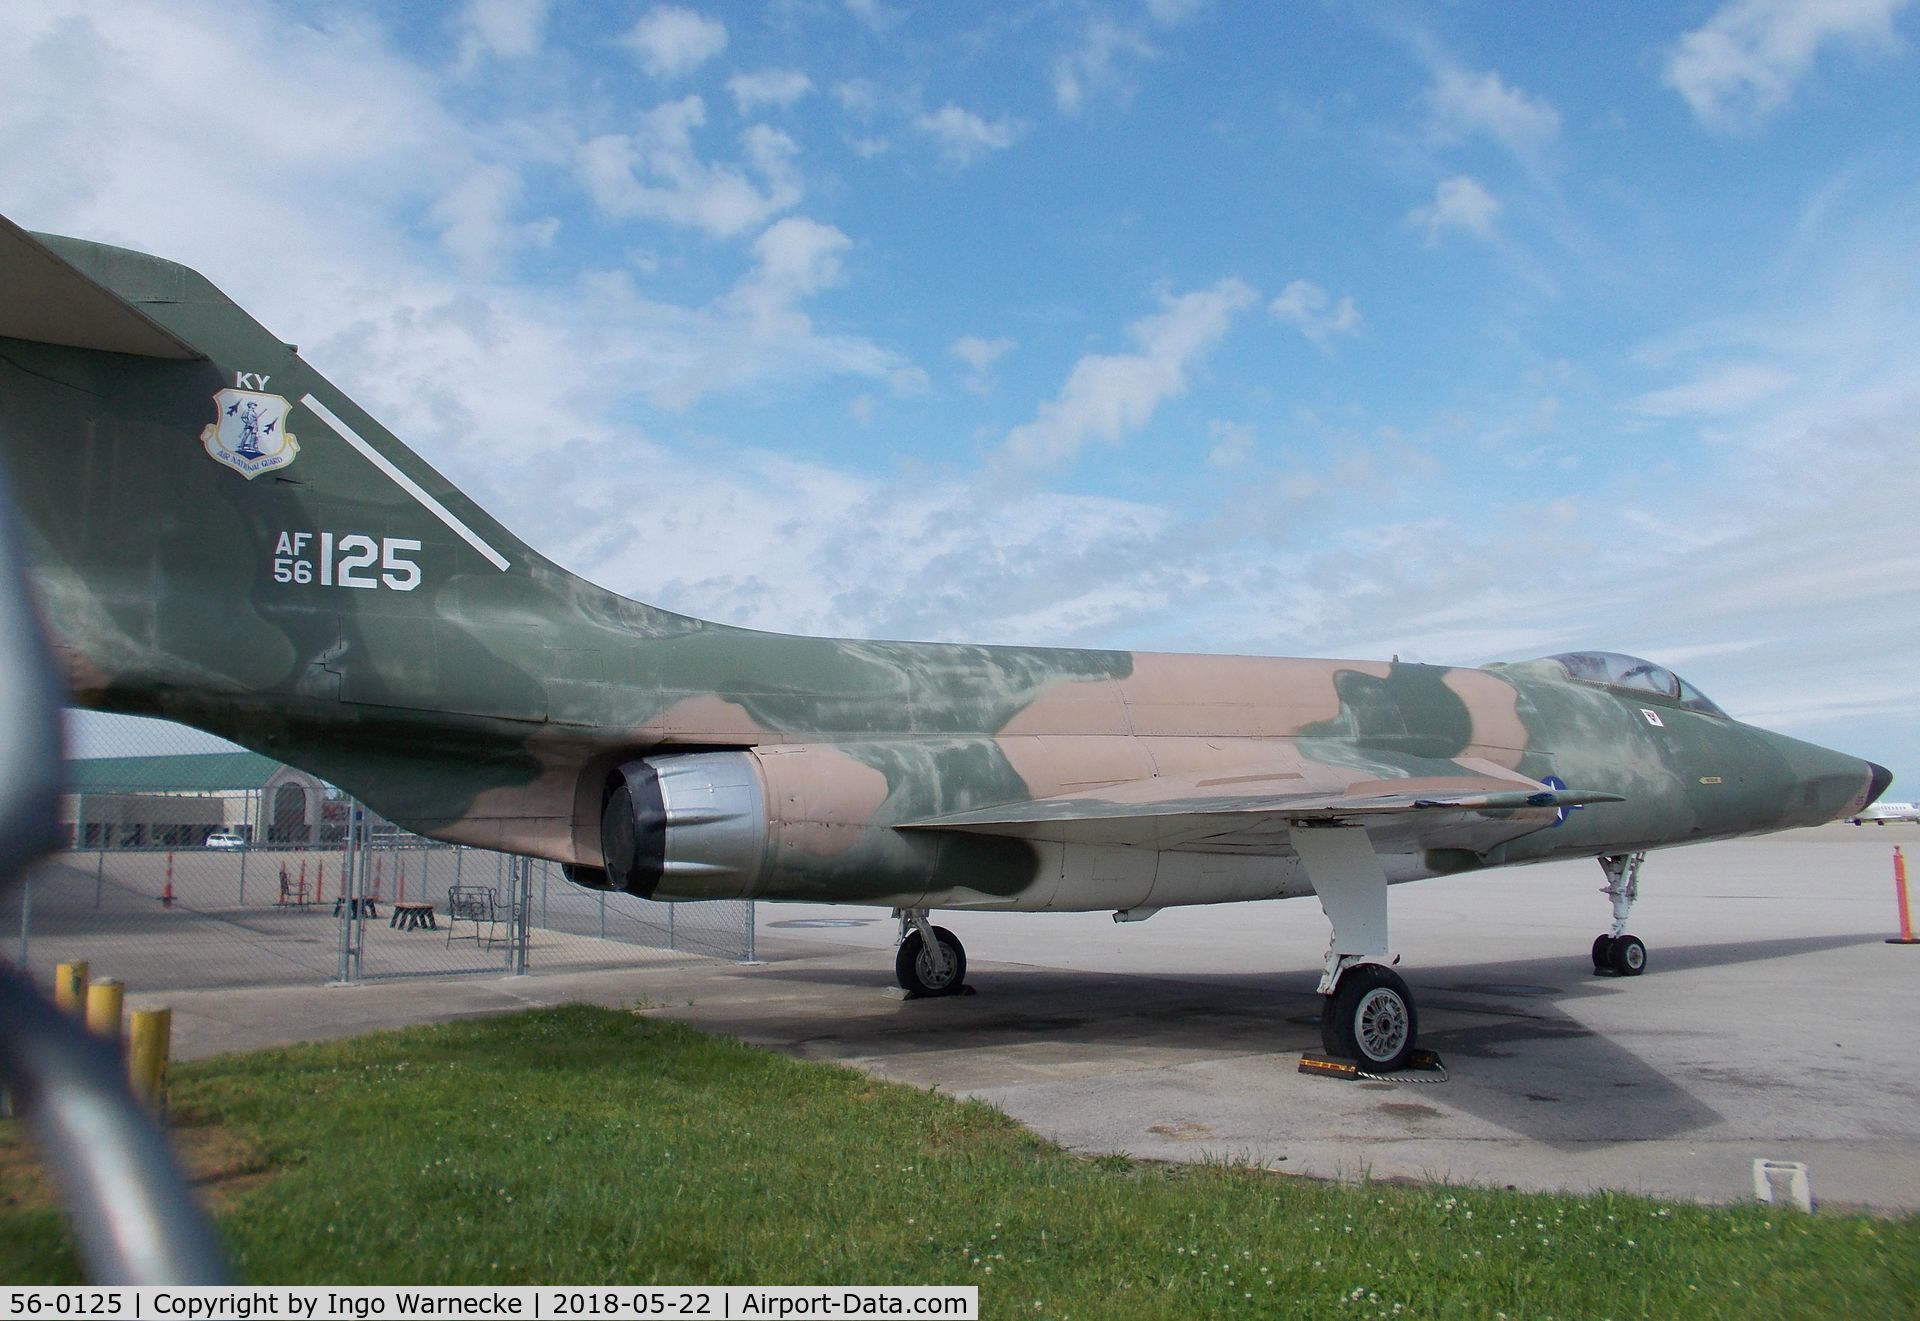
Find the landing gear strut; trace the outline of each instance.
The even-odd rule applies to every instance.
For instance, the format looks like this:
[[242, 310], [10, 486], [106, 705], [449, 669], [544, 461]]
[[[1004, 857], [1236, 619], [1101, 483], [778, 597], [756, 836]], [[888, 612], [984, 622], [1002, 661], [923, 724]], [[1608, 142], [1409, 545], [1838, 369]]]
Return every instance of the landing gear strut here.
[[966, 964], [964, 949], [958, 939], [947, 929], [931, 925], [926, 909], [896, 910], [901, 933], [895, 964], [896, 975], [899, 985], [914, 996], [929, 997], [959, 994], [964, 984]]
[[1626, 925], [1631, 908], [1638, 896], [1639, 873], [1645, 858], [1644, 851], [1630, 854], [1602, 856], [1598, 859], [1608, 880], [1604, 890], [1613, 904], [1613, 922], [1611, 931], [1597, 938], [1591, 949], [1595, 974], [1613, 973], [1624, 976], [1639, 976], [1645, 971], [1647, 956], [1646, 946], [1638, 937], [1626, 933]]
[[1406, 982], [1376, 959], [1392, 959], [1387, 946], [1387, 879], [1371, 842], [1362, 828], [1295, 821], [1289, 836], [1334, 930], [1321, 983], [1323, 1048], [1331, 1055], [1355, 1060], [1366, 1073], [1390, 1073], [1407, 1067], [1414, 1053], [1417, 1037], [1417, 1012]]

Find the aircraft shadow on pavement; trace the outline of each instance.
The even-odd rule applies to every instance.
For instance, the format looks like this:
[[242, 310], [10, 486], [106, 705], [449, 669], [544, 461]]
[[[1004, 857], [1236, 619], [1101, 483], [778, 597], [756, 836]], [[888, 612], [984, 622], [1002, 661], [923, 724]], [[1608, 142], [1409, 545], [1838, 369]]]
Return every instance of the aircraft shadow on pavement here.
[[[912, 1061], [915, 1078], [966, 1091], [994, 1055], [1017, 1047], [1033, 1069], [1079, 1078], [1243, 1056], [1283, 1056], [1321, 1049], [1315, 970], [1220, 974], [1142, 974], [987, 964], [972, 970], [973, 996], [903, 1002], [885, 998], [886, 973], [874, 966], [872, 1011], [837, 1016], [830, 1025], [765, 1001], [735, 1004], [721, 1028], [809, 1057], [872, 1062], [882, 1070]], [[1724, 1117], [1677, 1077], [1637, 1055], [1630, 1042], [1583, 1025], [1565, 1006], [1594, 995], [1665, 996], [1658, 973], [1766, 962], [1877, 941], [1878, 937], [1839, 935], [1658, 948], [1652, 972], [1639, 980], [1596, 976], [1582, 955], [1563, 953], [1516, 961], [1402, 968], [1419, 1002], [1423, 1045], [1440, 1053], [1453, 1073], [1448, 1086], [1419, 1088], [1421, 1099], [1546, 1144], [1559, 1146], [1678, 1137], [1711, 1126]], [[840, 957], [828, 965], [796, 959], [751, 974], [824, 988], [864, 984], [867, 976]], [[1378, 1093], [1388, 1103], [1398, 1087]]]

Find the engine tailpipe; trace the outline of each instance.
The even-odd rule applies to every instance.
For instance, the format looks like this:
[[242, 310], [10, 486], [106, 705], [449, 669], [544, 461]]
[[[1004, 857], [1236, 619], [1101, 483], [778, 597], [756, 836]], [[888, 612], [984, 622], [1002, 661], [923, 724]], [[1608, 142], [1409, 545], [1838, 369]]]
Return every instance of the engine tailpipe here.
[[743, 898], [753, 894], [762, 873], [768, 838], [768, 817], [765, 793], [756, 759], [748, 752], [715, 752], [645, 758], [624, 764], [610, 780], [601, 820], [601, 847], [610, 885], [647, 898], [680, 899]]

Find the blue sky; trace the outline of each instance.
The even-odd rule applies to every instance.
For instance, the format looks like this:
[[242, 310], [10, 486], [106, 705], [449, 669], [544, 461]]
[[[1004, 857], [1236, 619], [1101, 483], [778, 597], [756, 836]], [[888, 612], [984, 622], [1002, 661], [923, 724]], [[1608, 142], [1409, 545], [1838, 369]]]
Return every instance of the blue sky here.
[[1899, 0], [1742, 0], [1657, 6], [1232, 4], [1199, 0], [987, 6], [820, 0], [713, 6], [483, 0], [461, 5], [15, 2], [0, 10], [0, 209], [21, 223], [172, 255], [205, 272], [527, 539], [571, 568], [634, 597], [733, 623], [819, 633], [1481, 662], [1591, 646], [1638, 652], [1675, 666], [1736, 715], [1886, 761], [1920, 797], [1920, 553], [1912, 531], [1920, 484], [1920, 10]]

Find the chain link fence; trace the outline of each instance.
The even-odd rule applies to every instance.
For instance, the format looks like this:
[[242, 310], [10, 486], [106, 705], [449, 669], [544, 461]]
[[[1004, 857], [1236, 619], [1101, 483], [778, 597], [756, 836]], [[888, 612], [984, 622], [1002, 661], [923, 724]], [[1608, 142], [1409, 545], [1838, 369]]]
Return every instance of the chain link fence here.
[[752, 962], [754, 915], [751, 902], [660, 903], [573, 886], [552, 862], [432, 842], [392, 826], [311, 776], [172, 724], [82, 715], [74, 726], [62, 820], [68, 847], [31, 868], [7, 923], [0, 952], [43, 981], [57, 963], [80, 959], [144, 991], [247, 985], [294, 985], [402, 977], [619, 968], [695, 956]]

